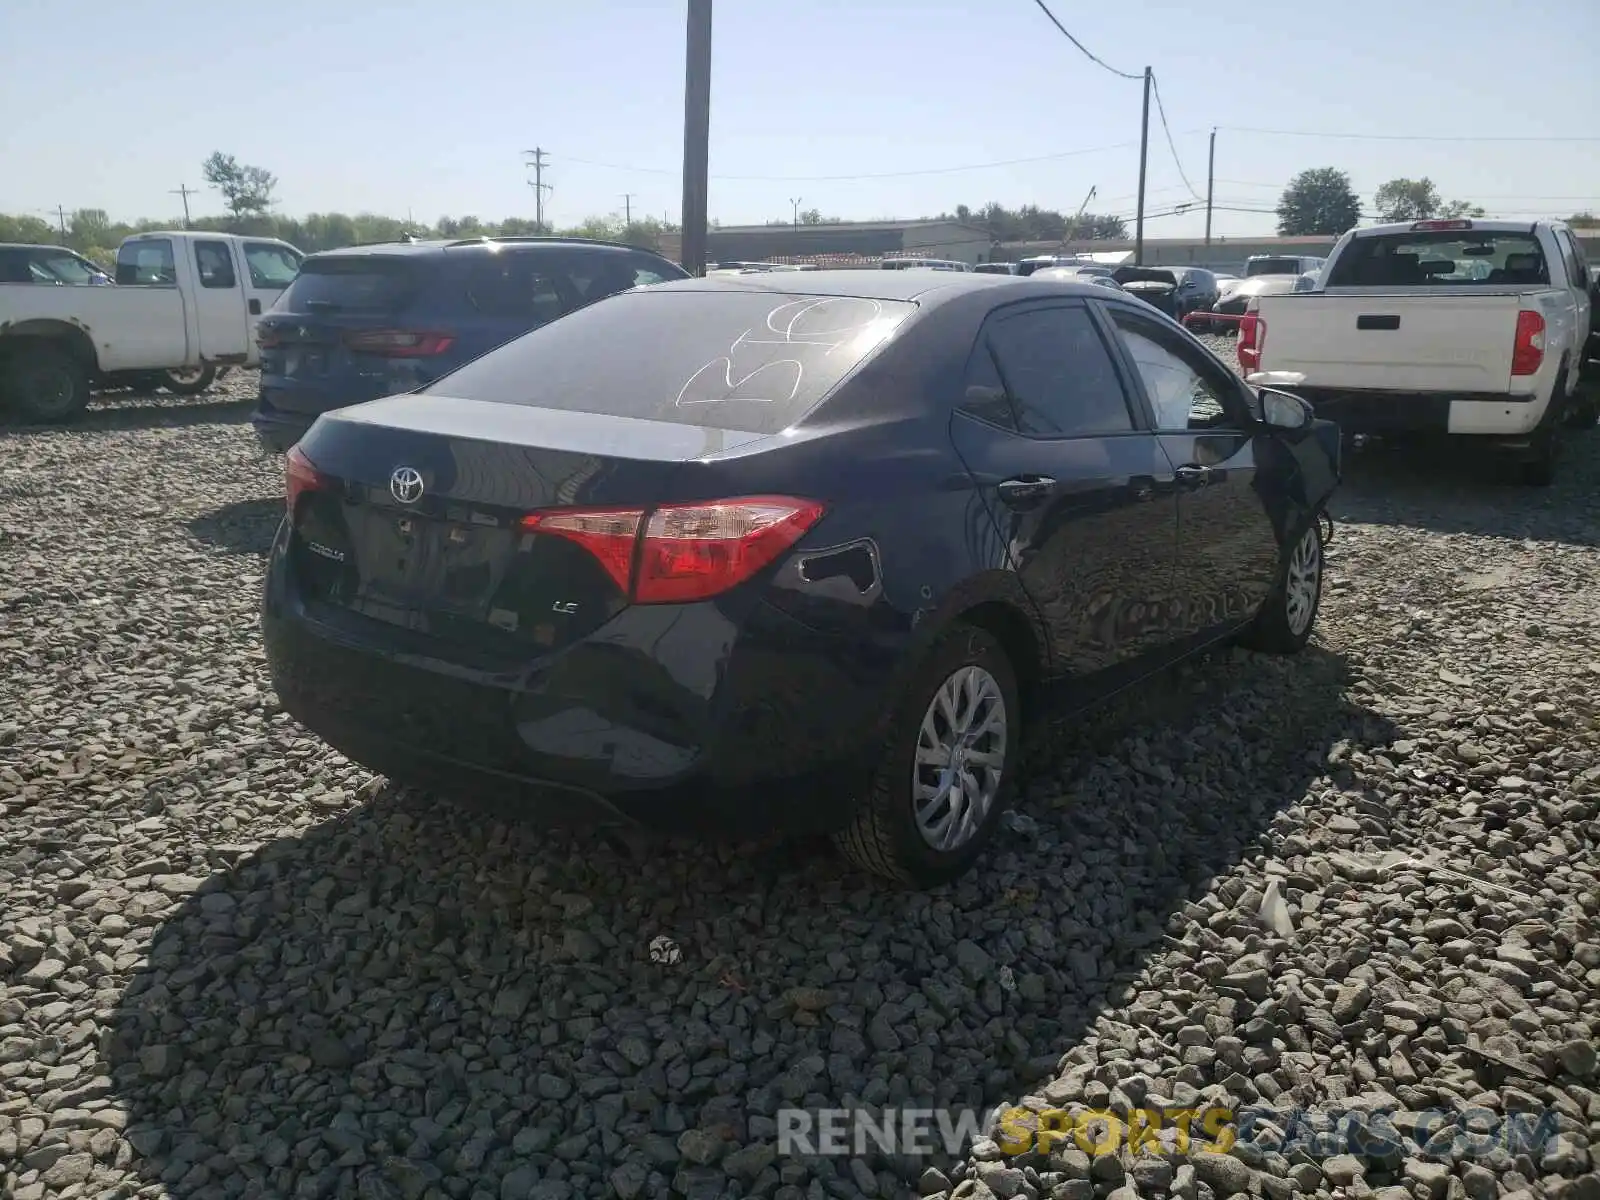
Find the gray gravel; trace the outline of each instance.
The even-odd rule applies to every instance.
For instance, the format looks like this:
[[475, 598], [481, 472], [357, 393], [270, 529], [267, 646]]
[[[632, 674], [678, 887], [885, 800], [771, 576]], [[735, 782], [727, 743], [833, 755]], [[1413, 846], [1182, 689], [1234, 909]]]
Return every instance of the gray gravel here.
[[[1087, 723], [1042, 729], [1028, 746], [1025, 813], [971, 878], [938, 894], [911, 897], [878, 886], [811, 844], [710, 847], [550, 833], [475, 820], [394, 790], [312, 739], [277, 709], [264, 671], [254, 616], [263, 552], [278, 518], [279, 466], [257, 455], [242, 406], [216, 396], [180, 404], [110, 396], [77, 427], [0, 434], [0, 1197], [400, 1197], [875, 1196], [1354, 1197], [1600, 1196], [1600, 1074], [1600, 733], [1594, 696], [1600, 677], [1600, 436], [1576, 441], [1569, 475], [1548, 494], [1480, 480], [1473, 468], [1369, 452], [1352, 461], [1318, 642], [1295, 662], [1227, 651], [1176, 673]], [[1554, 1109], [1557, 1135], [1530, 1153], [1460, 1157], [1400, 1130], [1393, 1145], [1288, 1147], [1264, 1124], [1233, 1154], [1090, 1161], [1073, 1150], [1009, 1160], [984, 1139], [963, 1160], [775, 1158], [774, 1115], [780, 1106], [1115, 1105], [1139, 1101], [1325, 1110]]]

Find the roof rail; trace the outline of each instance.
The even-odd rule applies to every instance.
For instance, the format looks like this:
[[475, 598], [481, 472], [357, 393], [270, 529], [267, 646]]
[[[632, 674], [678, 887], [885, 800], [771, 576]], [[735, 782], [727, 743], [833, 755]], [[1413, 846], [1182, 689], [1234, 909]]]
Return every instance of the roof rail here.
[[476, 237], [457, 240], [448, 243], [447, 248], [498, 243], [554, 243], [600, 245], [638, 250], [660, 256], [660, 252], [647, 247], [615, 240], [563, 235], [505, 235], [501, 236], [481, 235]]

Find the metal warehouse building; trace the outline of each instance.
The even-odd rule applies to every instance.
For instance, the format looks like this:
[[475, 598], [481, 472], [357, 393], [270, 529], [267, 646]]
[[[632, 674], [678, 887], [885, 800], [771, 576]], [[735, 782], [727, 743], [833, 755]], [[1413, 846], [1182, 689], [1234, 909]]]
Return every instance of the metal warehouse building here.
[[[991, 258], [991, 238], [985, 229], [952, 221], [924, 220], [897, 222], [847, 222], [812, 225], [715, 226], [708, 231], [707, 252], [708, 261], [758, 261], [773, 258], [803, 258], [825, 255], [858, 255], [864, 257], [893, 257], [902, 255], [953, 260], [974, 264]], [[676, 234], [662, 239], [661, 249], [669, 257], [678, 259], [680, 248]]]

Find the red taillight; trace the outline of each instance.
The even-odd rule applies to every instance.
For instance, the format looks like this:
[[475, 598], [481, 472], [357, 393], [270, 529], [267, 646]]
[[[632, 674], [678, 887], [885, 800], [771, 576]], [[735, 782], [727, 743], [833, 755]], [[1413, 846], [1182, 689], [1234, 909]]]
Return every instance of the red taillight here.
[[345, 347], [353, 352], [404, 358], [436, 356], [448, 350], [455, 340], [453, 335], [434, 332], [398, 330], [364, 330], [347, 332], [343, 338]]
[[1546, 322], [1540, 313], [1535, 311], [1523, 311], [1518, 314], [1511, 372], [1512, 376], [1528, 376], [1537, 373], [1542, 363], [1545, 351], [1545, 338]]
[[1256, 312], [1245, 313], [1239, 323], [1237, 355], [1240, 366], [1247, 372], [1259, 369], [1267, 329], [1265, 323]]
[[1473, 227], [1472, 221], [1465, 219], [1439, 219], [1437, 220], [1425, 220], [1414, 222], [1410, 228], [1414, 231], [1468, 230]]
[[640, 604], [683, 603], [713, 597], [745, 581], [776, 560], [817, 522], [825, 508], [818, 502], [787, 497], [759, 496], [702, 503], [665, 505], [652, 509], [568, 509], [530, 514], [521, 521], [524, 528], [563, 537], [589, 550], [620, 588]]
[[318, 470], [296, 445], [290, 448], [286, 456], [285, 475], [285, 489], [286, 511], [293, 520], [299, 497], [309, 492], [324, 490], [331, 486], [331, 479]]

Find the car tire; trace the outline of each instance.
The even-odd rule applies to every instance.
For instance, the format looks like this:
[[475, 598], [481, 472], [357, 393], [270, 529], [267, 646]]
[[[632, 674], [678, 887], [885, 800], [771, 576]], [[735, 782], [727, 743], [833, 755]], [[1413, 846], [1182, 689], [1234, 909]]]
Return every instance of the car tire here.
[[1304, 649], [1314, 628], [1323, 589], [1324, 564], [1322, 539], [1318, 519], [1312, 519], [1288, 546], [1282, 556], [1275, 588], [1240, 641], [1249, 648], [1272, 654], [1295, 654]]
[[[1015, 670], [1000, 642], [984, 629], [961, 623], [936, 642], [912, 678], [891, 718], [881, 757], [848, 825], [833, 838], [843, 855], [861, 869], [903, 885], [925, 889], [951, 881], [969, 869], [987, 845], [1006, 806], [1016, 771], [1021, 730], [1020, 700]], [[938, 759], [954, 750], [960, 755], [952, 777]], [[984, 754], [984, 761], [974, 763], [973, 754]]]
[[1529, 457], [1522, 461], [1519, 468], [1519, 478], [1524, 485], [1532, 487], [1549, 487], [1554, 485], [1563, 442], [1562, 432], [1567, 420], [1569, 405], [1563, 389], [1558, 387], [1550, 402], [1550, 406], [1533, 435]]
[[1581, 373], [1568, 400], [1566, 423], [1568, 428], [1583, 430], [1594, 428], [1600, 421], [1600, 381], [1588, 382]]
[[201, 394], [211, 387], [218, 377], [218, 369], [209, 365], [199, 367], [164, 370], [155, 374], [162, 388], [176, 395], [189, 396]]
[[90, 374], [82, 362], [67, 350], [46, 342], [14, 352], [8, 357], [0, 374], [0, 389], [23, 417], [38, 423], [57, 423], [71, 420], [87, 407], [90, 396]]

